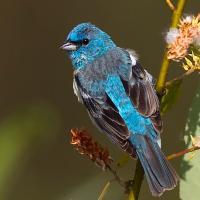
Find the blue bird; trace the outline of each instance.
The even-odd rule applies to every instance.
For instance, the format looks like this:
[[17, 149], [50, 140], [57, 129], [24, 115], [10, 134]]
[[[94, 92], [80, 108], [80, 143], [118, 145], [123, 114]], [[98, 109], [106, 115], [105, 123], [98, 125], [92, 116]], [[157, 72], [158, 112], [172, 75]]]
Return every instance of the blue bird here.
[[155, 196], [160, 196], [166, 190], [171, 190], [177, 185], [178, 177], [175, 171], [166, 159], [159, 146], [160, 134], [162, 131], [162, 122], [159, 110], [159, 101], [154, 87], [155, 83], [153, 78], [138, 62], [136, 54], [132, 50], [120, 48], [114, 43], [109, 35], [90, 23], [82, 23], [75, 27], [68, 35], [65, 43], [61, 48], [67, 51], [72, 62], [74, 70], [74, 79], [73, 83], [74, 91], [77, 96], [79, 101], [84, 104], [92, 121], [100, 130], [108, 135], [110, 139], [130, 155], [134, 158], [139, 158], [144, 170], [151, 193]]

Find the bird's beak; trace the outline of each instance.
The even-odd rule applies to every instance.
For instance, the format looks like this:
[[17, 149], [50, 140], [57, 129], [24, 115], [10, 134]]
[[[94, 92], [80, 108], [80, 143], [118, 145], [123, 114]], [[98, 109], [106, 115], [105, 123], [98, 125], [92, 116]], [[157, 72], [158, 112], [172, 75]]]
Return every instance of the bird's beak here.
[[62, 49], [68, 51], [72, 51], [77, 50], [78, 47], [77, 44], [75, 44], [71, 42], [68, 42], [66, 43], [60, 47]]

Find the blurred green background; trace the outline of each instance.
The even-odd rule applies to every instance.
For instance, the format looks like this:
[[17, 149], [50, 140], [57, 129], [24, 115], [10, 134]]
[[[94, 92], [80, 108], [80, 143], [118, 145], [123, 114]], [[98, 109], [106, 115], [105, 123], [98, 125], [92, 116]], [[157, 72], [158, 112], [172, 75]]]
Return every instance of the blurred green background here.
[[[109, 149], [113, 158], [117, 160], [124, 154], [115, 146], [110, 143], [104, 135], [99, 133], [92, 124], [83, 106], [77, 103], [77, 98], [73, 95], [72, 82], [72, 66], [64, 52], [59, 49], [69, 31], [76, 24], [89, 21], [97, 25], [110, 34], [119, 46], [133, 48], [139, 55], [141, 63], [157, 78], [164, 48], [164, 35], [170, 23], [171, 10], [167, 6], [164, 0], [141, 0], [111, 1], [101, 0], [69, 1], [65, 0], [55, 1], [42, 1], [9, 0], [1, 1], [0, 14], [1, 41], [0, 72], [0, 90], [1, 94], [0, 103], [0, 200], [96, 200], [106, 181], [112, 178], [110, 174], [102, 171], [91, 162], [76, 152], [69, 143], [69, 130], [73, 127], [87, 127], [101, 144]], [[165, 130], [163, 136], [163, 149], [166, 154], [173, 153], [183, 148], [183, 133], [189, 107], [199, 78], [194, 73], [184, 81], [178, 101], [171, 111], [164, 117]], [[126, 199], [117, 183], [113, 183], [104, 200], [120, 200]], [[132, 161], [120, 171], [120, 175], [127, 179], [133, 177], [135, 162]], [[197, 13], [200, 9], [200, 1], [188, 1], [185, 10], [187, 14]], [[166, 193], [160, 199], [179, 199], [179, 187], [174, 190]], [[141, 199], [146, 200], [154, 199], [150, 194], [145, 181], [141, 191]], [[183, 72], [181, 68], [176, 64], [170, 67], [169, 77], [173, 77]], [[180, 158], [172, 162], [178, 173], [180, 166]]]

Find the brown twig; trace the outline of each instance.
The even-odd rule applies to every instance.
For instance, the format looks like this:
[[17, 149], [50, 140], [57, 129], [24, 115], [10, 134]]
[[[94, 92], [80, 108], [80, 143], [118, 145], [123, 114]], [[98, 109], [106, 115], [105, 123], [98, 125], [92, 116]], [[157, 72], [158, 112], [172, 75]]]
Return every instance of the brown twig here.
[[196, 70], [192, 68], [193, 69], [190, 69], [181, 75], [167, 82], [166, 81], [165, 87], [167, 87], [173, 83], [173, 82], [178, 81], [183, 79], [187, 76], [191, 74]]
[[173, 11], [175, 10], [175, 6], [174, 5], [171, 1], [172, 0], [166, 0], [166, 2], [170, 9]]
[[126, 185], [122, 179], [121, 181], [121, 179], [117, 173], [116, 170], [112, 169], [110, 165], [109, 165], [105, 168], [107, 169], [113, 174], [114, 178], [114, 180], [116, 180], [120, 185], [126, 189]]
[[177, 153], [172, 154], [168, 156], [167, 157], [168, 160], [171, 160], [179, 157], [191, 152], [193, 152], [200, 149], [200, 147], [192, 147], [181, 151]]

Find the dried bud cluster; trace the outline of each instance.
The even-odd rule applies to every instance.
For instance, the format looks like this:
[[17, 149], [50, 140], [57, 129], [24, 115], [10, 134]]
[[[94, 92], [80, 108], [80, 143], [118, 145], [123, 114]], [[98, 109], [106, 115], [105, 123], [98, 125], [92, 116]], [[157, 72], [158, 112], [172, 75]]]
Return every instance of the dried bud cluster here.
[[178, 24], [178, 29], [172, 29], [168, 32], [166, 37], [166, 41], [168, 44], [168, 50], [167, 55], [168, 59], [177, 60], [179, 60], [183, 58], [187, 55], [188, 49], [189, 48], [191, 44], [196, 45], [200, 45], [198, 42], [200, 39], [200, 15], [199, 13], [196, 17], [192, 16], [188, 16], [180, 21], [179, 26]]
[[104, 170], [105, 170], [107, 166], [109, 166], [112, 162], [113, 161], [109, 154], [109, 152], [105, 149], [102, 148], [98, 143], [93, 140], [91, 136], [86, 130], [76, 128], [71, 130], [71, 143], [80, 154], [83, 154], [89, 157], [93, 162], [99, 166]]
[[192, 146], [195, 148], [200, 148], [200, 136], [193, 137], [191, 134]]

